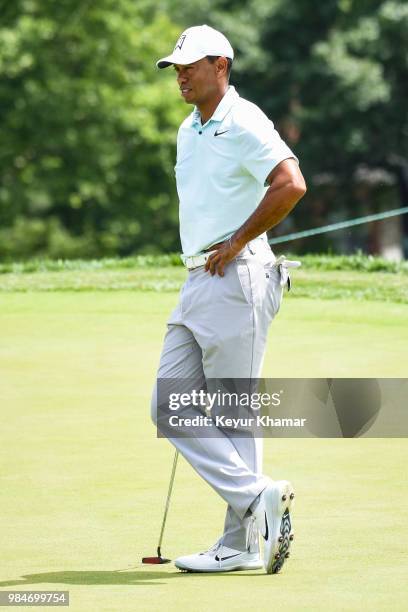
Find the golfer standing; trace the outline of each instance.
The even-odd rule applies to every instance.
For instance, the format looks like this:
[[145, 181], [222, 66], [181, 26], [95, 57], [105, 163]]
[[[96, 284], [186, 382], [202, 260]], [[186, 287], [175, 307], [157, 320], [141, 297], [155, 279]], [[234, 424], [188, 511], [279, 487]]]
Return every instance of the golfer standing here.
[[[284, 261], [279, 265], [267, 242], [266, 231], [282, 221], [306, 192], [305, 183], [294, 154], [282, 140], [271, 122], [257, 106], [241, 97], [228, 81], [234, 52], [225, 35], [205, 25], [188, 28], [179, 38], [172, 54], [156, 62], [159, 69], [173, 65], [181, 95], [188, 104], [195, 104], [194, 110], [180, 125], [177, 141], [176, 181], [180, 204], [179, 213], [183, 262], [189, 270], [188, 277], [181, 291], [179, 303], [169, 319], [158, 371], [158, 379], [195, 382], [221, 378], [254, 379], [260, 378], [269, 324], [279, 309], [284, 285], [289, 280]], [[215, 544], [206, 551], [178, 558], [175, 563], [179, 569], [206, 572], [254, 569], [264, 566], [268, 573], [278, 573], [288, 555], [292, 537], [290, 509], [294, 494], [291, 484], [285, 480], [273, 481], [262, 474], [262, 438], [238, 437], [219, 429], [214, 437], [202, 438], [187, 435], [169, 438], [191, 465], [228, 504], [223, 534]], [[152, 419], [157, 424], [157, 383], [152, 396]], [[202, 415], [201, 411], [192, 404], [187, 411], [189, 416]], [[264, 540], [264, 559], [260, 554], [258, 533]]]

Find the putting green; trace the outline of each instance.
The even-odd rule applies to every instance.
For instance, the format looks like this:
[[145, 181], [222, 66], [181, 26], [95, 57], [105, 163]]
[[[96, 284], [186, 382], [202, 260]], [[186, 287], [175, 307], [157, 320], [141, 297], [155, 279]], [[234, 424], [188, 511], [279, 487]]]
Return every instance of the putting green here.
[[[178, 295], [119, 291], [111, 292], [2, 294], [0, 336], [2, 430], [0, 488], [2, 563], [0, 589], [70, 590], [71, 611], [240, 610], [405, 610], [408, 605], [406, 581], [407, 571], [406, 469], [408, 442], [400, 439], [265, 440], [265, 472], [274, 478], [290, 478], [296, 487], [295, 535], [292, 557], [279, 576], [265, 576], [262, 571], [212, 575], [193, 575], [177, 573], [173, 565], [141, 566], [141, 556], [154, 554], [174, 451], [166, 441], [157, 439], [149, 417], [149, 401], [167, 316]], [[289, 299], [271, 328], [264, 376], [339, 376], [360, 377], [407, 376], [408, 309], [405, 304], [325, 300]], [[220, 536], [225, 505], [184, 461], [180, 460], [163, 547], [164, 554], [172, 558], [208, 547]]]

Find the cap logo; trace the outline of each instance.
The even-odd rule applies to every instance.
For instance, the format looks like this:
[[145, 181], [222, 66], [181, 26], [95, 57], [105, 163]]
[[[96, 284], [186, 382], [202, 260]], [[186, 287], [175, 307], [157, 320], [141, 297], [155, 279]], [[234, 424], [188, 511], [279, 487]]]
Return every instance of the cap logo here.
[[181, 50], [182, 47], [186, 37], [186, 34], [182, 34], [184, 35], [181, 35], [174, 49], [175, 52], [177, 48]]

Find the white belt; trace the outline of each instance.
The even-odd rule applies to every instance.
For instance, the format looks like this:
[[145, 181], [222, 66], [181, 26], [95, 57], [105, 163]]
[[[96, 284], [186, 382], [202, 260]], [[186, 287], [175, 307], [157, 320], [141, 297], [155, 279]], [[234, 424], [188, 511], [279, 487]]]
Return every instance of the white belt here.
[[188, 270], [192, 270], [198, 267], [204, 266], [211, 254], [215, 252], [215, 250], [209, 251], [198, 255], [190, 256], [180, 255], [184, 265], [186, 266]]
[[[290, 289], [290, 279], [288, 269], [293, 268], [297, 268], [301, 266], [301, 261], [289, 260], [283, 255], [281, 255], [273, 262], [272, 267], [278, 268], [280, 273], [281, 279], [280, 283], [283, 287], [286, 283]], [[204, 266], [211, 254], [215, 252], [215, 250], [193, 256], [186, 256], [182, 255], [181, 257], [184, 264], [188, 270], [192, 270], [198, 267]]]

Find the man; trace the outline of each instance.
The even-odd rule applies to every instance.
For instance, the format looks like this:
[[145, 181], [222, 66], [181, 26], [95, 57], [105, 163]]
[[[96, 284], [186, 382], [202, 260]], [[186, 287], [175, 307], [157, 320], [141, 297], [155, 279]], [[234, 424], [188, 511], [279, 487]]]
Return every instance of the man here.
[[[276, 259], [267, 243], [266, 231], [283, 220], [307, 190], [294, 154], [278, 135], [271, 122], [257, 106], [241, 98], [229, 82], [229, 73], [234, 55], [232, 47], [224, 35], [205, 25], [188, 28], [179, 38], [172, 54], [156, 62], [159, 68], [174, 67], [180, 92], [186, 103], [195, 105], [194, 111], [181, 123], [177, 140], [176, 182], [180, 203], [180, 235], [183, 252], [182, 259], [189, 271], [188, 279], [182, 289], [179, 303], [169, 320], [158, 372], [158, 379], [175, 380], [177, 385], [222, 378], [255, 379], [260, 377], [269, 324], [279, 309], [287, 273], [282, 266], [274, 265]], [[272, 481], [262, 475], [262, 439], [255, 437], [235, 436], [227, 430], [216, 430], [215, 436], [202, 438], [192, 436], [168, 437], [199, 474], [221, 495], [228, 505], [222, 538], [207, 551], [178, 558], [174, 564], [182, 570], [208, 572], [262, 568], [257, 532], [264, 538], [264, 567], [268, 573], [278, 573], [288, 555], [292, 536], [289, 510], [294, 496], [292, 485], [286, 481]], [[152, 419], [158, 423], [157, 383], [152, 396]], [[191, 417], [203, 413], [191, 404], [186, 410]]]

